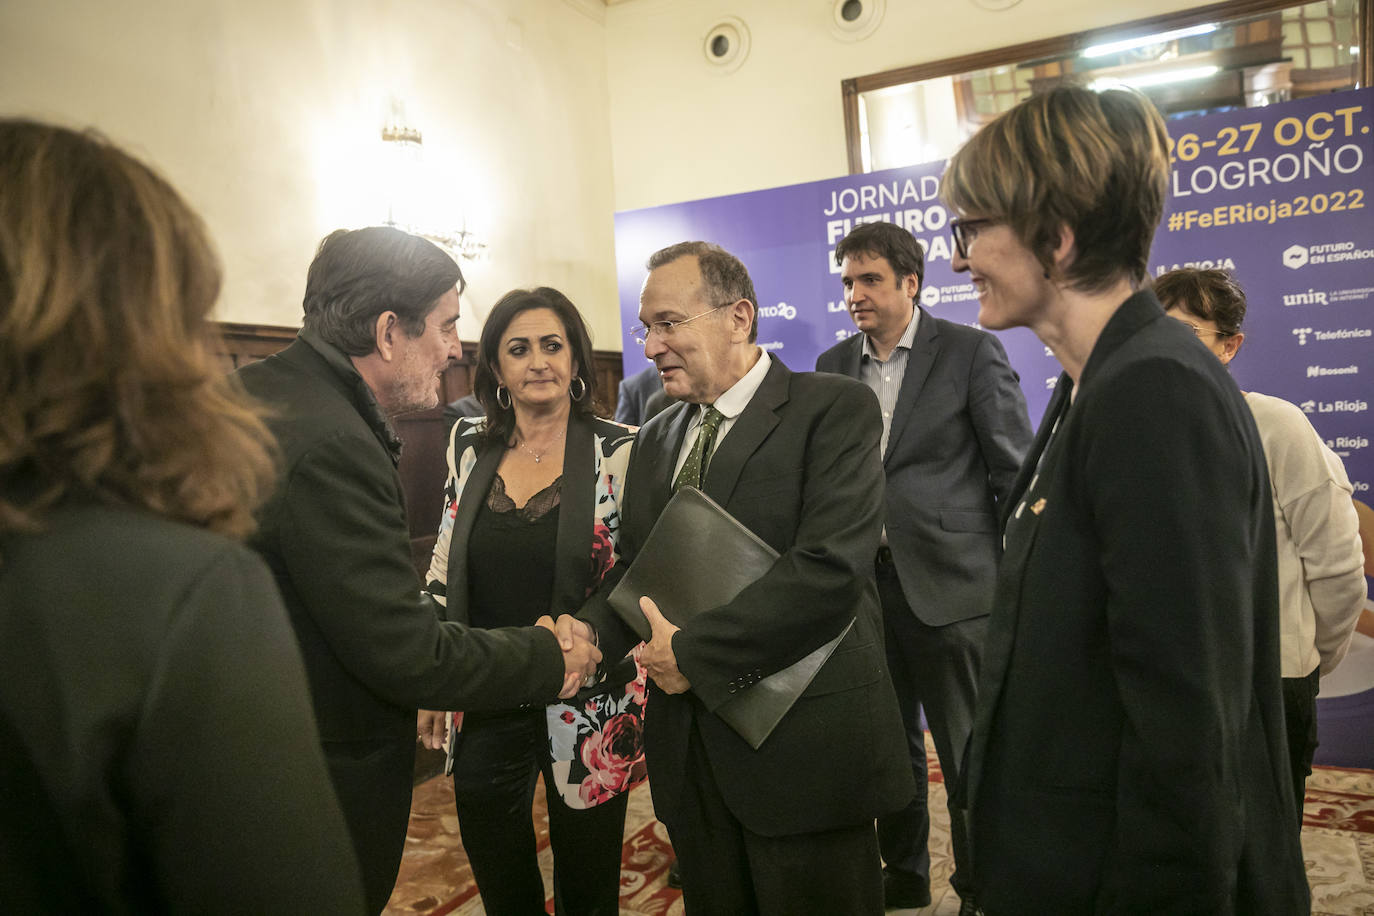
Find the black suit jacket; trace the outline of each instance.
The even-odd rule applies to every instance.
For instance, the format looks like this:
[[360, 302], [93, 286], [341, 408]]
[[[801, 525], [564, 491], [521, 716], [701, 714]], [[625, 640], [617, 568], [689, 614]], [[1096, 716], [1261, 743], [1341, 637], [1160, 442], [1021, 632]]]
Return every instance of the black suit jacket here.
[[[670, 827], [676, 819], [691, 728], [697, 728], [728, 807], [746, 828], [763, 835], [780, 836], [857, 825], [903, 806], [915, 792], [895, 699], [885, 662], [873, 563], [881, 528], [882, 471], [877, 451], [881, 428], [875, 396], [865, 386], [836, 376], [791, 372], [775, 358], [760, 388], [715, 450], [702, 489], [782, 555], [768, 573], [725, 606], [701, 614], [674, 636], [673, 647], [681, 672], [692, 682], [691, 692], [669, 696], [651, 684], [646, 719], [646, 751], [656, 812]], [[678, 403], [641, 428], [627, 475], [620, 562], [582, 611], [598, 630], [606, 658], [618, 657], [638, 639], [604, 602], [671, 496], [671, 477], [694, 405]], [[757, 752], [712, 712], [728, 699], [834, 638], [852, 618], [856, 626]]]
[[485, 410], [473, 392], [445, 405], [443, 412], [443, 416], [446, 429], [450, 432], [458, 419], [466, 417], [481, 417], [485, 415]]
[[678, 401], [669, 395], [663, 389], [649, 396], [644, 405], [641, 423], [646, 422]]
[[366, 385], [342, 353], [303, 331], [300, 339], [280, 353], [236, 372], [245, 389], [272, 407], [269, 423], [285, 458], [276, 491], [260, 513], [260, 528], [251, 543], [267, 562], [281, 590], [304, 656], [322, 738], [343, 741], [414, 735], [415, 709], [499, 709], [523, 702], [543, 704], [556, 698], [562, 683], [563, 665], [556, 637], [542, 628], [475, 630], [439, 618], [438, 605], [424, 592], [412, 562], [403, 492], [386, 426]]
[[[1032, 437], [1024, 397], [1000, 341], [988, 332], [936, 318], [922, 308], [894, 412], [883, 462], [886, 482], [886, 533], [906, 601], [916, 616], [927, 625], [936, 626], [989, 614], [1002, 540], [997, 510], [1005, 501]], [[820, 355], [815, 368], [861, 379], [863, 334], [856, 334]]]
[[1166, 317], [1151, 291], [1128, 298], [1108, 323], [1085, 365], [1076, 400], [1068, 407], [1070, 380], [1063, 376], [1014, 489], [994, 608], [990, 619], [968, 768], [976, 885], [987, 913], [1306, 913], [1307, 893], [1285, 748], [1279, 672], [1274, 524], [1263, 452], [1250, 412], [1224, 368], [1181, 324]]
[[0, 796], [0, 911], [12, 913], [300, 913], [362, 913], [363, 899], [358, 866], [319, 746], [301, 661], [277, 591], [261, 561], [245, 548], [202, 530], [81, 494], [45, 514], [42, 531], [0, 537]]

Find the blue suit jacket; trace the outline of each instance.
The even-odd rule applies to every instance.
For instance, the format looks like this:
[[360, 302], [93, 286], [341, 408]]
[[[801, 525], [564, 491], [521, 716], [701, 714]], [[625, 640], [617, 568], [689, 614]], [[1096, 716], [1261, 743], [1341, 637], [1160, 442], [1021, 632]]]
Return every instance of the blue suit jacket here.
[[642, 425], [645, 419], [644, 412], [646, 402], [654, 394], [662, 390], [662, 383], [656, 368], [652, 365], [622, 380], [619, 386], [618, 396], [614, 418], [616, 422], [635, 426]]
[[[919, 620], [933, 627], [989, 614], [1001, 544], [998, 510], [1007, 496], [1032, 438], [1024, 397], [1000, 341], [988, 332], [933, 317], [923, 308], [894, 412], [885, 455], [887, 536], [906, 600]], [[860, 378], [863, 334], [856, 334], [820, 355], [816, 369]]]

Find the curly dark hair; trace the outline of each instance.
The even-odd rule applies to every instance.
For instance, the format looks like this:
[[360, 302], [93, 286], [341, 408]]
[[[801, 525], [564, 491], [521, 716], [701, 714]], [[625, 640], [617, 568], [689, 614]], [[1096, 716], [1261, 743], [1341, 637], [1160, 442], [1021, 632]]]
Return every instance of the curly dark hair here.
[[493, 307], [484, 324], [479, 340], [474, 380], [474, 391], [486, 414], [485, 440], [505, 446], [514, 434], [515, 418], [513, 407], [504, 407], [498, 402], [496, 394], [498, 386], [495, 369], [499, 364], [499, 350], [502, 337], [516, 316], [528, 310], [544, 308], [552, 310], [564, 325], [566, 338], [577, 366], [577, 375], [585, 386], [585, 392], [580, 398], [571, 400], [573, 414], [588, 418], [605, 413], [597, 398], [593, 351], [585, 321], [575, 305], [561, 292], [548, 286], [531, 289], [515, 289], [503, 295]]

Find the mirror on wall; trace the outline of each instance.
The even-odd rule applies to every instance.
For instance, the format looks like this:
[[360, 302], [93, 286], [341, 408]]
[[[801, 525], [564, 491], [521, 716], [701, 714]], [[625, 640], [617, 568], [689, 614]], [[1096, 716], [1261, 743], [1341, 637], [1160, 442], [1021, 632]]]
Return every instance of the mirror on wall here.
[[1068, 82], [1099, 87], [1128, 84], [1147, 94], [1167, 118], [1258, 106], [1367, 85], [1370, 62], [1360, 56], [1368, 50], [1368, 0], [1322, 0], [1301, 4], [1239, 0], [1129, 23], [1113, 29], [1083, 33], [847, 80], [842, 85], [852, 174], [898, 167], [947, 158], [977, 129], [1031, 94]]

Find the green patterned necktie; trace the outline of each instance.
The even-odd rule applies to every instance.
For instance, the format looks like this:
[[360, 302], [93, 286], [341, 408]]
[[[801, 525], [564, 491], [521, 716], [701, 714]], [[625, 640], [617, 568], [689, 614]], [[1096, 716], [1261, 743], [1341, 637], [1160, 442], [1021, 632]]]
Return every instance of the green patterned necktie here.
[[674, 493], [686, 486], [701, 488], [705, 469], [708, 465], [714, 446], [717, 431], [725, 416], [714, 407], [708, 407], [704, 416], [695, 441], [684, 464], [676, 477], [673, 487]]

